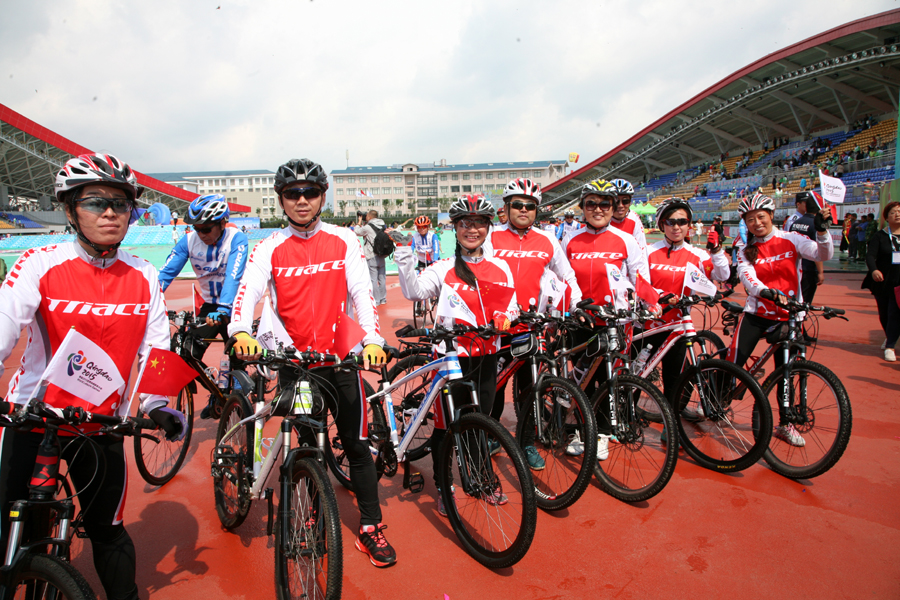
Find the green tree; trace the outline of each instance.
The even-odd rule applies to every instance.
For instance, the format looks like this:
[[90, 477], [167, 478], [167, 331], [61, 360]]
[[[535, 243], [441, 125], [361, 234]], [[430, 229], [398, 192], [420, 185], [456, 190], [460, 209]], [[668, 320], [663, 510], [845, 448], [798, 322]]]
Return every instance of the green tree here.
[[390, 211], [390, 202], [392, 202], [388, 199], [383, 199], [382, 204], [384, 212], [385, 217], [389, 215]]
[[347, 204], [347, 201], [343, 200], [339, 200], [338, 203], [340, 210], [341, 215], [343, 216], [347, 213], [345, 213], [345, 209]]

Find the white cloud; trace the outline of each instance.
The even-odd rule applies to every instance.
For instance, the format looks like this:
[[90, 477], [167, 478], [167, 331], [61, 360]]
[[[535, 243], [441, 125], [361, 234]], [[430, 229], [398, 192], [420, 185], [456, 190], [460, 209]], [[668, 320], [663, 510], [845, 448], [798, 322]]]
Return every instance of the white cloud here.
[[718, 80], [771, 52], [838, 25], [894, 6], [892, 2], [840, 3], [823, 12], [816, 0], [798, 0], [789, 4], [768, 0], [738, 6], [725, 2], [542, 2], [535, 0], [456, 3], [402, 0], [372, 2], [323, 0], [282, 2], [205, 0], [128, 3], [93, 0], [30, 2], [0, 0], [0, 81], [4, 82], [0, 102], [90, 149], [112, 151], [145, 172], [276, 167], [290, 157], [306, 156], [323, 163], [327, 169], [342, 168], [347, 148], [353, 165], [376, 165], [446, 159], [452, 163], [503, 160], [559, 159], [576, 150], [587, 158], [601, 154]]

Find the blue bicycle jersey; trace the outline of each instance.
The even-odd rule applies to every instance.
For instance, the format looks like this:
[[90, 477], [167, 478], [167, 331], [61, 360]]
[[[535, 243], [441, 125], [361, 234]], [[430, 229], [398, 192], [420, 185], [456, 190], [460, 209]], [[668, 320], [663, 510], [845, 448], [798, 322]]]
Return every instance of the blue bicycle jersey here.
[[200, 292], [205, 302], [231, 309], [248, 257], [248, 240], [244, 233], [233, 227], [228, 227], [215, 245], [209, 246], [202, 242], [196, 232], [191, 231], [179, 240], [168, 257], [159, 275], [159, 280], [164, 292], [181, 270], [189, 259], [198, 281]]
[[430, 264], [440, 259], [440, 242], [438, 236], [433, 232], [429, 231], [424, 237], [417, 232], [413, 233], [412, 238], [412, 247], [419, 261], [426, 264]]

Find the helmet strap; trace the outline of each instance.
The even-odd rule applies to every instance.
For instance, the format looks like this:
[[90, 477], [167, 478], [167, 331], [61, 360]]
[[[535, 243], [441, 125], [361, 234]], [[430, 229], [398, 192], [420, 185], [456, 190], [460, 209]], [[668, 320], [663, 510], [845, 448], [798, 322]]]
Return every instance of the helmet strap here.
[[74, 205], [71, 208], [72, 213], [71, 214], [72, 218], [68, 221], [75, 231], [77, 239], [87, 245], [97, 253], [97, 258], [104, 259], [111, 258], [121, 244], [121, 241], [106, 247], [105, 249], [99, 246], [87, 238], [83, 233], [78, 223], [77, 216]]
[[322, 212], [320, 207], [320, 209], [312, 219], [305, 224], [300, 223], [295, 221], [288, 216], [286, 212], [284, 213], [285, 217], [293, 227], [305, 230], [315, 225], [319, 218]]

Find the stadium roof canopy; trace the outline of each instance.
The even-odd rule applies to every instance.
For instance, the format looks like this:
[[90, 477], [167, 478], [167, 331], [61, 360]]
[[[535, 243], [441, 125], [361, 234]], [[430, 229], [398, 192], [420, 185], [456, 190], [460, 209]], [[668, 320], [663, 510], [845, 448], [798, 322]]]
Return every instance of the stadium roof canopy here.
[[[38, 200], [43, 196], [54, 197], [55, 175], [69, 158], [82, 154], [94, 152], [40, 125], [0, 103], [0, 184], [7, 186], [10, 196]], [[149, 205], [158, 202], [165, 204], [175, 211], [183, 212], [186, 206], [197, 194], [168, 184], [136, 171], [137, 182], [146, 188], [139, 202]]]
[[609, 179], [621, 177], [636, 182], [653, 175], [669, 173], [710, 160], [718, 161], [720, 155], [728, 151], [761, 146], [764, 141], [779, 137], [797, 140], [818, 131], [850, 128], [851, 123], [867, 115], [897, 114], [900, 85], [900, 8], [854, 21], [799, 42], [751, 63], [688, 100], [613, 149], [544, 189], [544, 203], [568, 202], [576, 199], [582, 184], [600, 177]]

